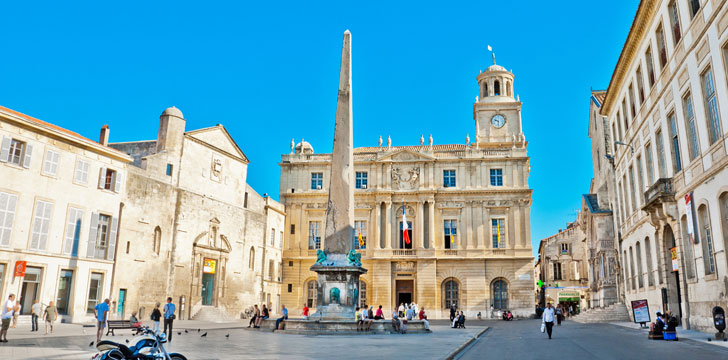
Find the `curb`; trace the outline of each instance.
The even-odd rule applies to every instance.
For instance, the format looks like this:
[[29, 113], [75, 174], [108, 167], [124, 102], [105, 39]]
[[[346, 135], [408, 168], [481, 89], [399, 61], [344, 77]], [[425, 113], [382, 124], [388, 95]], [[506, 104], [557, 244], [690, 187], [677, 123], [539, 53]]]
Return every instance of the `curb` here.
[[450, 353], [444, 358], [447, 360], [453, 360], [459, 356], [466, 349], [473, 343], [479, 339], [488, 329], [490, 328], [486, 326], [480, 331], [471, 338]]

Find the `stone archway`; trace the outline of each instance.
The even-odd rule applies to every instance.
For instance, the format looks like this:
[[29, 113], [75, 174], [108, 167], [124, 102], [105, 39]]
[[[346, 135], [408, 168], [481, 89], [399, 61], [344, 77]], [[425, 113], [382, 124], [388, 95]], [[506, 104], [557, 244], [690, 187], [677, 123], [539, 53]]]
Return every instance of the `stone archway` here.
[[665, 287], [662, 288], [663, 311], [670, 311], [682, 319], [682, 306], [681, 308], [682, 297], [680, 283], [680, 269], [673, 271], [672, 249], [677, 252], [677, 244], [674, 234], [670, 225], [666, 224], [663, 229], [662, 243], [663, 247], [662, 251], [665, 264]]

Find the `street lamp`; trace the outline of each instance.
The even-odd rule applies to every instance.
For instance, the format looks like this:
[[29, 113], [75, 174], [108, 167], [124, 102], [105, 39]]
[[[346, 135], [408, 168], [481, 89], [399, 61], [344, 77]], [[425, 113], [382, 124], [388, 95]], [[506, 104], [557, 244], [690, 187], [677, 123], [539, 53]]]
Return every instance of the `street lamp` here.
[[634, 149], [631, 144], [628, 144], [621, 141], [615, 141], [614, 144], [617, 145], [628, 146], [630, 149], [631, 150], [631, 154], [634, 154]]

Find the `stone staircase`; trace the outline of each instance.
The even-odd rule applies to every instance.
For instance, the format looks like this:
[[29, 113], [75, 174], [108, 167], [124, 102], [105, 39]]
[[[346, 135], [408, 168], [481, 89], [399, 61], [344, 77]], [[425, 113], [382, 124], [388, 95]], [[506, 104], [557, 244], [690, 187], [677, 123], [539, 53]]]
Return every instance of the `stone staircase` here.
[[199, 311], [192, 316], [193, 320], [212, 322], [218, 323], [231, 321], [236, 319], [230, 317], [223, 309], [210, 306], [202, 306]]
[[621, 322], [627, 322], [631, 321], [627, 307], [621, 303], [616, 303], [607, 307], [601, 308], [595, 308], [584, 311], [577, 315], [571, 318], [571, 320], [581, 323], [598, 323]]

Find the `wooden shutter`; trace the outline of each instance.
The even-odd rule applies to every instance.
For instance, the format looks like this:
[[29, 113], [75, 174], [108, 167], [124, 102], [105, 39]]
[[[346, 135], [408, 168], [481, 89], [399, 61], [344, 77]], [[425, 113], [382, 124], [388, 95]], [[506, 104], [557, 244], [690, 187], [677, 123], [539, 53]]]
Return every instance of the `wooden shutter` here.
[[39, 201], [36, 201], [33, 216], [31, 234], [30, 249], [38, 249], [39, 239], [42, 225], [43, 203]]
[[118, 217], [112, 217], [109, 231], [108, 248], [106, 259], [110, 260], [114, 260], [115, 249], [117, 237]]
[[94, 258], [95, 254], [95, 249], [96, 245], [98, 221], [99, 214], [95, 212], [92, 212], [91, 217], [89, 234], [88, 238], [87, 257], [90, 258]]
[[48, 202], [43, 202], [43, 225], [41, 228], [41, 233], [39, 237], [39, 250], [46, 250], [46, 246], [48, 237], [50, 233], [50, 228], [51, 224], [50, 221], [52, 213], [53, 204]]
[[99, 176], [98, 187], [99, 189], [103, 189], [104, 187], [106, 173], [107, 169], [103, 167], [100, 168]]
[[73, 253], [74, 246], [77, 246], [78, 241], [78, 237], [80, 233], [81, 224], [83, 213], [80, 209], [73, 208], [69, 208], [67, 223], [66, 228], [65, 240], [64, 249], [64, 254], [68, 255]]
[[[17, 202], [17, 197], [16, 195], [0, 192], [0, 204], [5, 204], [5, 208], [0, 208], [0, 210], [5, 211], [5, 225], [12, 227], [13, 222], [15, 214]], [[0, 245], [9, 246], [12, 232], [11, 233], [11, 228], [7, 228], [0, 232]]]
[[9, 150], [11, 142], [11, 138], [9, 137], [3, 136], [1, 145], [0, 146], [0, 162], [7, 162], [9, 154]]
[[23, 163], [23, 167], [27, 169], [28, 168], [30, 167], [30, 163], [32, 154], [33, 147], [31, 144], [27, 143], [26, 144], [25, 155]]
[[117, 171], [114, 173], [115, 177], [114, 182], [114, 186], [113, 191], [117, 193], [119, 193], [120, 192], [122, 175], [119, 171]]

